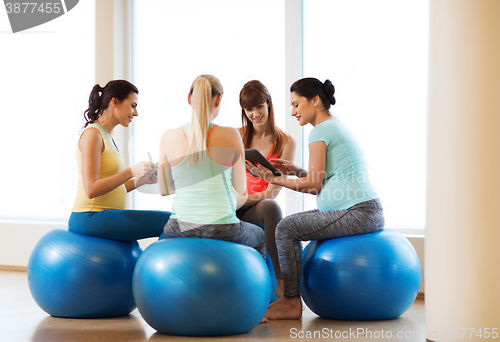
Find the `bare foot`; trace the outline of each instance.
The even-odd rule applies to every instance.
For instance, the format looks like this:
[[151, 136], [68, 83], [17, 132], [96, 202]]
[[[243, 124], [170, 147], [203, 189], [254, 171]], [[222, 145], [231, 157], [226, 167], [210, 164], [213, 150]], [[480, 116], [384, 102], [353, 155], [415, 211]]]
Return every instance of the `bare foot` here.
[[[279, 299], [284, 297], [284, 289], [283, 280], [281, 279], [277, 279], [277, 287], [275, 293], [275, 294], [278, 298]], [[274, 306], [278, 303], [278, 300], [275, 301], [269, 304], [268, 309], [268, 310]]]
[[269, 308], [264, 317], [273, 320], [278, 319], [282, 320], [287, 319], [300, 319], [302, 315], [302, 306], [301, 299], [297, 298], [291, 299], [281, 298], [271, 304], [275, 304]]
[[273, 307], [278, 304], [279, 300], [279, 299], [269, 304], [268, 309], [268, 310], [272, 308]]
[[283, 298], [278, 298], [277, 300], [269, 304], [268, 309], [268, 310], [277, 305], [281, 303], [286, 299]]

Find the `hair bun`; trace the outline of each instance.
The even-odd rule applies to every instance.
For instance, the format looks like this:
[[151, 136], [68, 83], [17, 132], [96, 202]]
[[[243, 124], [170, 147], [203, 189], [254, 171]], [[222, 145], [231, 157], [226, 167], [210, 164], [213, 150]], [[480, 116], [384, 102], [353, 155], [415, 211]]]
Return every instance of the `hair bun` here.
[[334, 105], [336, 102], [334, 95], [335, 93], [335, 88], [332, 83], [328, 78], [323, 84], [323, 89], [324, 91], [327, 96], [328, 100], [331, 105]]

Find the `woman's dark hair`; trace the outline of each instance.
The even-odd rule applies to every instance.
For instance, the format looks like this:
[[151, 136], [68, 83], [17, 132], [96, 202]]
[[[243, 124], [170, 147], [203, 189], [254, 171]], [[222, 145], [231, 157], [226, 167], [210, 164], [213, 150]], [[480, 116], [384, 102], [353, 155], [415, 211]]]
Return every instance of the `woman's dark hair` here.
[[280, 157], [283, 149], [283, 141], [281, 137], [279, 128], [276, 126], [274, 116], [274, 109], [271, 96], [264, 84], [257, 80], [253, 80], [246, 83], [241, 90], [239, 96], [239, 100], [242, 111], [242, 137], [245, 149], [250, 147], [254, 131], [253, 123], [251, 121], [247, 116], [245, 112], [245, 108], [252, 108], [258, 106], [266, 102], [269, 110], [268, 123], [268, 130], [271, 134], [273, 147], [271, 153], [273, 156], [276, 152]]
[[107, 109], [112, 98], [116, 98], [120, 102], [124, 101], [132, 93], [139, 93], [137, 87], [125, 80], [112, 80], [107, 83], [105, 87], [102, 87], [98, 84], [95, 85], [92, 90], [89, 97], [89, 106], [84, 113], [84, 117], [86, 121], [85, 127], [90, 124], [96, 121], [102, 113], [103, 111]]
[[308, 100], [312, 100], [316, 95], [318, 95], [323, 105], [325, 110], [329, 110], [330, 106], [336, 103], [335, 96], [334, 98], [335, 89], [331, 81], [327, 79], [324, 83], [315, 78], [303, 78], [293, 83], [290, 88], [290, 92], [296, 92], [300, 96], [307, 98]]

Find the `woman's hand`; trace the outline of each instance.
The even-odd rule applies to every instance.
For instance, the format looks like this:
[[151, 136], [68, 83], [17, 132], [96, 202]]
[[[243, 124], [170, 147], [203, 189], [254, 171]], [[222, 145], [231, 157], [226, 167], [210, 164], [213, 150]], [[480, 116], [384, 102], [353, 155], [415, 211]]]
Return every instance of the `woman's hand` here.
[[287, 160], [281, 159], [274, 159], [274, 158], [269, 160], [272, 165], [283, 174], [288, 176], [292, 176], [303, 177], [308, 174], [305, 170], [297, 166], [291, 162]]
[[[134, 177], [125, 183], [126, 188], [128, 192], [138, 188], [143, 185], [148, 184], [154, 184], [158, 182], [157, 171], [157, 165], [147, 162], [141, 162], [131, 167], [132, 173], [137, 172], [136, 175], [141, 173], [145, 176], [140, 177]], [[150, 165], [143, 165], [144, 163], [148, 164], [152, 164], [154, 168], [152, 173], [148, 171]], [[149, 172], [150, 176], [146, 176]], [[138, 168], [135, 171], [134, 168]]]
[[259, 163], [254, 164], [251, 162], [247, 160], [245, 160], [246, 165], [246, 169], [251, 173], [260, 177], [263, 178], [270, 183], [272, 183], [272, 182], [276, 177], [272, 172], [272, 171], [267, 168]]
[[[156, 171], [156, 166], [154, 163], [150, 162], [143, 161], [131, 167], [132, 175], [135, 178], [150, 178]], [[156, 181], [152, 182], [156, 184]]]
[[155, 171], [150, 177], [134, 178], [134, 179], [136, 182], [136, 187], [138, 187], [145, 184], [154, 184], [158, 182], [158, 179], [157, 174]]

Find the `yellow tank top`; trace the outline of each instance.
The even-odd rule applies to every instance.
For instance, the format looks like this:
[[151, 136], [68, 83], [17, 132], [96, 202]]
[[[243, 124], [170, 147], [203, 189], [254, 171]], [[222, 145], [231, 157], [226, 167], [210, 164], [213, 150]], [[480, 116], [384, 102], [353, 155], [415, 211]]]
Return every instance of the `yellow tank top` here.
[[[127, 191], [124, 184], [101, 196], [89, 199], [85, 193], [83, 186], [81, 153], [77, 143], [76, 153], [79, 175], [77, 194], [72, 211], [75, 212], [95, 212], [112, 209], [125, 209], [125, 204]], [[104, 144], [104, 150], [101, 154], [100, 170], [99, 175], [100, 179], [111, 176], [125, 169], [125, 162], [123, 157], [112, 147], [111, 142], [104, 130], [97, 124], [89, 124], [82, 133], [92, 127], [98, 129]]]

